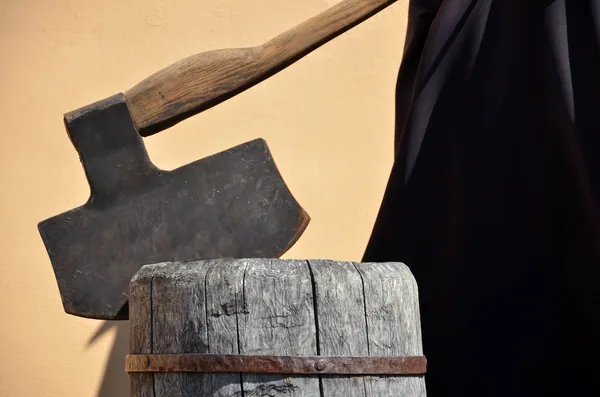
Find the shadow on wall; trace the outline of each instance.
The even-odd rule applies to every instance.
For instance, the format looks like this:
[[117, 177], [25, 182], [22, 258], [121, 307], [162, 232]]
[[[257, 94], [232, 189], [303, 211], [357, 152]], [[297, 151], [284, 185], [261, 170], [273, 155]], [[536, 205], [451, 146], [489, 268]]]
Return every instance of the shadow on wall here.
[[116, 330], [116, 336], [109, 355], [107, 364], [97, 397], [129, 397], [129, 377], [125, 370], [125, 355], [127, 354], [129, 345], [129, 321], [106, 321], [102, 325], [90, 339], [87, 346], [90, 347], [103, 335], [107, 332]]

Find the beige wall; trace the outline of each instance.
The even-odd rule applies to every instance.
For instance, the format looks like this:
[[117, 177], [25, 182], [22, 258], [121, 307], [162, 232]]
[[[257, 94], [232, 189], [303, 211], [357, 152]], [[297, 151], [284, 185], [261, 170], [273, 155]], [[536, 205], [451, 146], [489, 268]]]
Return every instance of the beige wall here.
[[[336, 3], [338, 0], [248, 0], [0, 0], [0, 255], [0, 396], [95, 397], [128, 396], [128, 379], [123, 370], [123, 357], [127, 348], [127, 323], [107, 323], [70, 316], [63, 313], [52, 269], [36, 227], [38, 221], [84, 203], [89, 191], [79, 160], [63, 129], [63, 113], [126, 89], [158, 69], [185, 56], [207, 50], [258, 44]], [[146, 140], [151, 157], [161, 167], [172, 168], [257, 137], [265, 137], [292, 192], [313, 218], [303, 237], [285, 257], [360, 260], [376, 214], [391, 164], [393, 140], [394, 87], [405, 35], [407, 0], [399, 2], [265, 82], [223, 104]]]

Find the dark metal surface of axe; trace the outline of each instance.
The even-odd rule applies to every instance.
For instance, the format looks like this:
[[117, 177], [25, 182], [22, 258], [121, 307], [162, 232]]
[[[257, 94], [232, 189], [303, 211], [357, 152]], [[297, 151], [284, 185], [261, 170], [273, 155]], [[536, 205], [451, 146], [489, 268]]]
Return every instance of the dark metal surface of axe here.
[[123, 320], [128, 318], [127, 294], [130, 279], [142, 265], [159, 262], [224, 257], [278, 257], [294, 244], [309, 223], [309, 217], [292, 196], [277, 169], [265, 142], [257, 139], [171, 171], [159, 170], [150, 161], [141, 138], [165, 129], [184, 119], [211, 107], [245, 90], [276, 73], [330, 40], [392, 4], [395, 0], [346, 0], [257, 47], [211, 51], [188, 57], [150, 76], [129, 90], [66, 114], [64, 120], [70, 138], [80, 155], [91, 190], [89, 201], [82, 206], [40, 222], [38, 227], [53, 266], [65, 311], [74, 315], [98, 319]]

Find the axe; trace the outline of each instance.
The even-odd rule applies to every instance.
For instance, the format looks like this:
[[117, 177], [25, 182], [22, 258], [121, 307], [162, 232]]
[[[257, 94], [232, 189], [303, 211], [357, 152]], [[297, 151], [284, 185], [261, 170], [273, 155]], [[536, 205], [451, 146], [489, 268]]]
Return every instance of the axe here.
[[185, 58], [148, 77], [124, 93], [119, 93], [64, 115], [65, 129], [80, 157], [90, 188], [90, 197], [84, 205], [40, 222], [38, 228], [52, 264], [65, 312], [81, 317], [111, 320], [126, 320], [128, 316], [128, 289], [130, 279], [142, 265], [167, 261], [185, 261], [224, 257], [279, 257], [296, 242], [311, 219], [293, 197], [279, 173], [266, 143], [261, 139], [253, 140], [170, 171], [158, 169], [149, 159], [142, 138], [164, 130], [245, 90], [275, 74], [320, 46], [392, 4], [396, 0], [346, 0], [261, 45], [254, 47], [209, 51]]

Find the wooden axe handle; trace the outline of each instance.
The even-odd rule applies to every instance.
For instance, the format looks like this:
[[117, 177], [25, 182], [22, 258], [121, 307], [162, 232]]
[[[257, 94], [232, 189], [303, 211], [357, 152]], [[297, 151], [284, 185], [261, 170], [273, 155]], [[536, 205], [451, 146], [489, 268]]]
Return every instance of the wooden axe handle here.
[[259, 46], [245, 48], [225, 49], [203, 52], [183, 59], [153, 74], [125, 92], [126, 99], [136, 126], [141, 135], [146, 136], [151, 135], [215, 105], [245, 90], [277, 73], [317, 48], [367, 19], [398, 0], [344, 0], [336, 5], [279, 35]]

